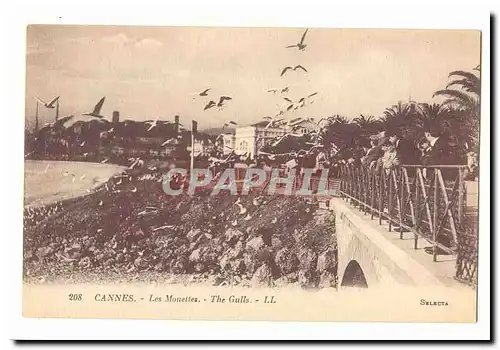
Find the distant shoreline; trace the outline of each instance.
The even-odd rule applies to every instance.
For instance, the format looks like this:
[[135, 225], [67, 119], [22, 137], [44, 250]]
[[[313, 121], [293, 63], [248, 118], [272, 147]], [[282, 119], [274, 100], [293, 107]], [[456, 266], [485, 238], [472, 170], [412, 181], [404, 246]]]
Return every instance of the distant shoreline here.
[[[108, 181], [110, 177], [125, 170], [126, 167], [115, 164], [88, 162], [49, 160], [25, 160], [24, 183], [24, 207], [38, 207], [52, 204], [56, 202], [70, 199], [80, 197], [89, 193], [88, 191], [97, 187]], [[63, 175], [66, 171], [67, 175]]]

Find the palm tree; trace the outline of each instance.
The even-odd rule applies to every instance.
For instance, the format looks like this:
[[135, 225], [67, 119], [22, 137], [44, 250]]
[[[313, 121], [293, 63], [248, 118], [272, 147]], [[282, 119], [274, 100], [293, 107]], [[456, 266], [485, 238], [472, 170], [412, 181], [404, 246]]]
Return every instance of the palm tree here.
[[[466, 111], [472, 114], [473, 117], [479, 117], [479, 111], [481, 87], [480, 78], [473, 73], [462, 71], [454, 71], [449, 74], [449, 78], [456, 76], [461, 78], [459, 79], [454, 79], [448, 83], [445, 89], [436, 91], [432, 97], [441, 96], [447, 97], [446, 98], [443, 103], [457, 109]], [[480, 67], [479, 66], [474, 69], [479, 71]], [[456, 89], [451, 87], [459, 87]]]
[[411, 120], [414, 116], [415, 108], [413, 103], [404, 103], [400, 100], [396, 105], [390, 106], [392, 107], [386, 109], [383, 113], [386, 118], [386, 121], [393, 119], [395, 120], [407, 122]]
[[324, 146], [329, 148], [333, 143], [340, 149], [347, 149], [354, 148], [356, 144], [361, 138], [361, 128], [357, 123], [351, 122], [344, 116], [339, 115], [335, 115], [327, 118], [329, 122], [323, 129], [320, 136]]
[[362, 128], [365, 128], [369, 126], [374, 120], [374, 116], [371, 115], [367, 116], [360, 114], [360, 116], [353, 119], [353, 122], [357, 124]]
[[450, 79], [453, 76], [458, 76], [463, 79], [456, 79], [447, 84], [446, 88], [456, 85], [470, 93], [474, 93], [478, 95], [480, 94], [481, 86], [479, 77], [472, 73], [463, 71], [454, 71], [449, 74]]
[[334, 123], [339, 124], [348, 124], [351, 122], [346, 118], [348, 117], [343, 116], [336, 114], [338, 115], [336, 115], [329, 117], [328, 118], [328, 119], [332, 125]]
[[361, 130], [361, 135], [362, 137], [366, 137], [370, 135], [375, 133], [381, 129], [381, 125], [380, 120], [375, 119], [375, 117], [371, 115], [366, 116], [362, 114], [358, 117], [354, 118], [352, 122], [357, 125], [358, 125]]
[[[461, 140], [466, 140], [471, 143], [472, 148], [479, 148], [479, 130], [480, 108], [481, 82], [480, 77], [473, 73], [459, 70], [450, 73], [448, 77], [459, 77], [459, 79], [455, 79], [449, 82], [445, 89], [436, 91], [433, 96], [442, 96], [446, 97], [443, 104], [449, 106], [449, 113], [454, 115], [453, 124], [454, 133], [458, 135]], [[480, 64], [472, 70], [474, 70], [480, 73]]]
[[381, 118], [384, 122], [386, 129], [410, 129], [414, 123], [418, 115], [415, 103], [404, 103], [400, 101], [395, 105], [386, 109], [383, 113], [383, 118]]
[[437, 126], [445, 124], [447, 126], [451, 126], [450, 119], [450, 109], [446, 105], [438, 103], [431, 103], [433, 104], [425, 103], [421, 103], [417, 105], [418, 116], [416, 121], [416, 125], [420, 128], [427, 129], [432, 126]]

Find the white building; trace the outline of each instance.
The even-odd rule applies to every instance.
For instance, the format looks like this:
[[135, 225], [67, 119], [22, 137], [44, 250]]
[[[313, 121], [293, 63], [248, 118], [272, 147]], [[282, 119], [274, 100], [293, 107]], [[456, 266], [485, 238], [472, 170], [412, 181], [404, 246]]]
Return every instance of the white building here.
[[266, 144], [270, 143], [285, 133], [285, 128], [276, 128], [270, 127], [266, 129], [268, 122], [264, 121], [247, 126], [239, 127], [235, 129], [234, 134], [223, 134], [221, 138], [223, 140], [224, 154], [229, 154], [234, 150], [235, 153], [240, 155], [247, 154], [250, 158], [254, 158], [258, 150], [262, 148]]

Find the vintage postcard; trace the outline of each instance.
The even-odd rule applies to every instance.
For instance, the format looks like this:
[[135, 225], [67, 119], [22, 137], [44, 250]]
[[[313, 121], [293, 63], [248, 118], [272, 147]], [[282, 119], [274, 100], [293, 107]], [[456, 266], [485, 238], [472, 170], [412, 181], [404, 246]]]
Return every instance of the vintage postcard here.
[[481, 125], [482, 37], [481, 30], [407, 29], [346, 29], [315, 27], [199, 27], [72, 25], [39, 25], [27, 26], [23, 230], [23, 316], [29, 318], [109, 318], [191, 320], [476, 322], [478, 243], [487, 232], [479, 232], [479, 205]]

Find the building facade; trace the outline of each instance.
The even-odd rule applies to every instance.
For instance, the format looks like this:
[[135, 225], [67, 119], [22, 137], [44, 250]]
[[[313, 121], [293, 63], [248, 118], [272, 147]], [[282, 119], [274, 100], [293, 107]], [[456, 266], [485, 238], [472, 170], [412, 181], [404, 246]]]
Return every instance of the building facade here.
[[267, 144], [271, 143], [279, 137], [285, 134], [286, 130], [283, 128], [276, 128], [272, 127], [266, 128], [268, 122], [262, 122], [236, 128], [233, 134], [225, 134], [221, 135], [221, 139], [223, 140], [224, 154], [229, 154], [234, 150], [235, 153], [239, 155], [248, 155], [252, 160], [256, 156], [258, 151]]

